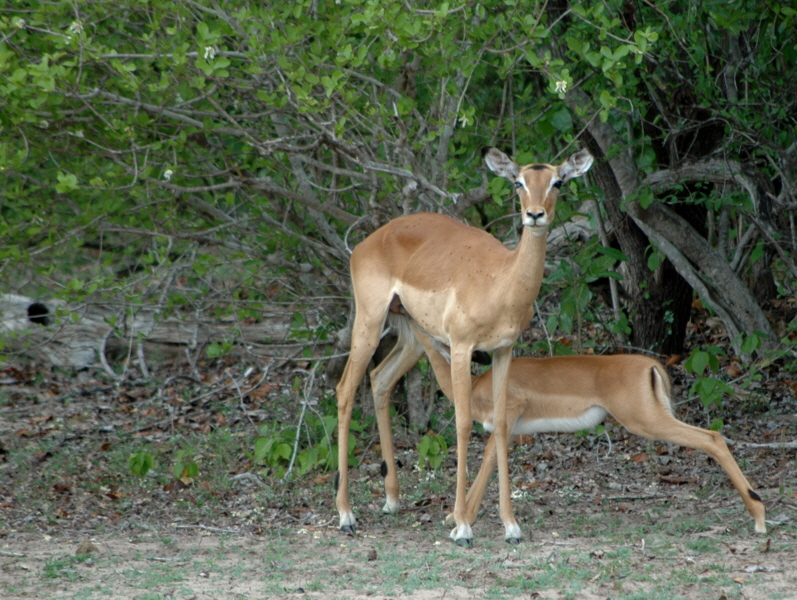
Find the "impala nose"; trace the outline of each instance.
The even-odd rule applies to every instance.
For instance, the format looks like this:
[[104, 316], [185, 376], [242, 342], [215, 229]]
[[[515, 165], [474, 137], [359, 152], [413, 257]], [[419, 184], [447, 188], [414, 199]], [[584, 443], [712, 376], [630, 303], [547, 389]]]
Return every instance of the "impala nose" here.
[[545, 225], [546, 223], [546, 213], [544, 209], [539, 211], [526, 211], [526, 225], [530, 226]]

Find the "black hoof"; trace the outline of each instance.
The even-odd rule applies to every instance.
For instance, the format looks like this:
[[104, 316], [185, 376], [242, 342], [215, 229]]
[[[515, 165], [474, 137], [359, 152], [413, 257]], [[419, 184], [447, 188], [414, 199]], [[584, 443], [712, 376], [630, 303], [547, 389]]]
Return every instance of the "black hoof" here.
[[353, 525], [345, 525], [340, 527], [341, 531], [350, 535], [352, 535], [356, 534], [356, 527]]
[[518, 538], [513, 537], [511, 538], [506, 538], [505, 541], [510, 544], [513, 545], [519, 545], [521, 540]]
[[472, 539], [465, 538], [455, 539], [449, 538], [451, 542], [455, 544], [460, 547], [467, 548], [471, 548], [473, 544]]

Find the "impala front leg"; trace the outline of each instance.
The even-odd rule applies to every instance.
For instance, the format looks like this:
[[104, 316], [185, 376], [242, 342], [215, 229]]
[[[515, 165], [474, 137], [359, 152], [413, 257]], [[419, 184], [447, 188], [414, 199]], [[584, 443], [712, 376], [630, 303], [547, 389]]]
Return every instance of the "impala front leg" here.
[[[471, 484], [467, 496], [467, 510], [468, 520], [471, 526], [475, 523], [483, 498], [496, 464], [495, 436], [491, 434], [485, 447], [481, 468]], [[451, 525], [454, 523], [453, 514], [449, 513], [446, 518], [446, 524]]]
[[521, 532], [514, 515], [511, 503], [508, 463], [507, 399], [508, 382], [509, 370], [512, 358], [512, 345], [494, 350], [493, 359], [493, 382], [492, 389], [493, 395], [495, 431], [494, 432], [499, 480], [500, 516], [505, 528], [505, 541], [512, 544], [518, 544], [521, 538]]
[[472, 545], [472, 530], [467, 515], [467, 503], [466, 498], [468, 445], [472, 426], [470, 401], [472, 386], [470, 368], [472, 348], [459, 348], [455, 350], [452, 346], [451, 360], [452, 398], [455, 408], [455, 414], [457, 438], [457, 471], [456, 494], [453, 514], [456, 525], [450, 535], [450, 539], [459, 546], [468, 547]]

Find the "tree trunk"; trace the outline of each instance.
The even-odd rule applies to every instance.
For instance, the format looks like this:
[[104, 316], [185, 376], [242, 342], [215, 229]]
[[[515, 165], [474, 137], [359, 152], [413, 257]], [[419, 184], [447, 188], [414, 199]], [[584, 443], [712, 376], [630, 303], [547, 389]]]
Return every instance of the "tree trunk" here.
[[622, 192], [610, 164], [606, 161], [602, 148], [587, 130], [583, 136], [585, 144], [596, 159], [590, 175], [606, 196], [603, 205], [606, 211], [610, 228], [615, 233], [621, 250], [629, 259], [621, 268], [624, 290], [628, 300], [628, 310], [632, 328], [630, 340], [633, 346], [662, 354], [682, 354], [692, 299], [692, 289], [669, 261], [665, 259], [654, 271], [649, 270], [647, 256], [650, 244], [646, 235], [627, 214], [621, 210]]
[[[757, 193], [736, 162], [710, 160], [686, 164], [678, 169], [664, 169], [653, 174], [641, 182], [635, 161], [627, 150], [613, 153], [612, 158], [606, 159], [606, 149], [625, 146], [610, 126], [595, 119], [585, 122], [584, 138], [592, 151], [609, 165], [612, 177], [605, 176], [602, 181], [607, 199], [607, 210], [619, 210], [618, 196], [626, 203], [627, 214], [672, 263], [677, 271], [699, 295], [705, 304], [714, 310], [725, 324], [735, 351], [741, 355], [742, 334], [764, 333], [763, 346], [765, 350], [777, 348], [777, 337], [763, 312], [750, 291], [731, 268], [720, 251], [716, 249], [686, 221], [665, 204], [654, 202], [645, 209], [633, 198], [641, 186], [649, 186], [654, 191], [671, 188], [686, 181], [728, 181], [740, 186], [754, 197]], [[589, 99], [577, 89], [568, 93], [568, 102], [575, 111], [589, 113], [584, 108], [590, 105]], [[639, 264], [635, 263], [628, 266], [631, 276], [639, 276]], [[622, 216], [614, 212], [614, 217], [623, 227]], [[791, 267], [794, 262], [787, 256], [783, 261]], [[633, 257], [637, 261], [644, 254], [637, 251]], [[637, 244], [632, 238], [628, 244]], [[643, 282], [641, 278], [629, 281]]]
[[422, 378], [420, 370], [415, 366], [407, 375], [407, 399], [410, 429], [423, 432], [427, 429], [429, 421], [429, 416], [425, 403], [426, 398], [423, 393]]

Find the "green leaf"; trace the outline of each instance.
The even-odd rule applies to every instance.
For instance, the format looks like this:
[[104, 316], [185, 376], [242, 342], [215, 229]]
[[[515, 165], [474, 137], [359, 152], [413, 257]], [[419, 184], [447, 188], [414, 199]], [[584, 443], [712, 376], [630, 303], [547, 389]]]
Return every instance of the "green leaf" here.
[[254, 463], [262, 463], [270, 452], [271, 445], [273, 444], [273, 440], [264, 437], [260, 437], [255, 440], [254, 455]]
[[745, 354], [751, 354], [760, 348], [762, 344], [761, 337], [754, 333], [744, 338], [740, 346], [741, 352]]
[[429, 452], [431, 445], [431, 438], [427, 435], [421, 439], [419, 444], [418, 449], [419, 456], [423, 458], [427, 456]]
[[620, 262], [624, 262], [628, 261], [628, 257], [619, 249], [603, 246], [597, 246], [596, 249], [598, 252], [616, 261]]
[[54, 187], [58, 193], [65, 194], [77, 188], [78, 186], [78, 182], [77, 178], [74, 174], [60, 172], [56, 175], [59, 183]]
[[708, 352], [697, 349], [692, 352], [690, 356], [684, 364], [687, 371], [701, 376], [708, 366], [711, 358]]
[[567, 132], [573, 129], [573, 121], [567, 108], [562, 108], [561, 110], [553, 112], [550, 117], [550, 122], [558, 131]]
[[750, 264], [754, 264], [760, 260], [764, 257], [764, 250], [765, 246], [763, 241], [759, 241], [753, 250], [750, 255]]
[[648, 256], [647, 262], [648, 270], [655, 272], [663, 262], [664, 256], [661, 252], [653, 250]]
[[210, 358], [218, 358], [225, 355], [231, 351], [233, 347], [233, 344], [226, 342], [212, 342], [207, 346], [206, 351], [206, 355]]
[[145, 451], [140, 451], [128, 457], [128, 466], [131, 474], [144, 478], [154, 465], [154, 460], [151, 454]]
[[493, 201], [498, 205], [502, 207], [508, 193], [507, 189], [508, 183], [501, 177], [494, 177], [489, 180], [488, 187]]

